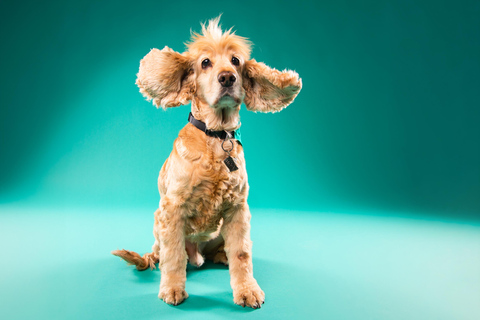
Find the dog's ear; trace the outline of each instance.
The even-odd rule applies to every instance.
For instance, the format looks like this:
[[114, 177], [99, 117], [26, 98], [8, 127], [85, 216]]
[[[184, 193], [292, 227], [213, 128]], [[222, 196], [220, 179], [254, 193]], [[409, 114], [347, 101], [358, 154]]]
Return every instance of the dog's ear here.
[[153, 99], [153, 103], [157, 108], [161, 106], [163, 108], [180, 106], [186, 104], [191, 100], [195, 90], [194, 74], [191, 61], [186, 55], [178, 53], [167, 47], [161, 50], [157, 49], [153, 49], [141, 60], [136, 82], [141, 92], [149, 101]]
[[269, 67], [263, 63], [259, 63], [253, 59], [246, 62], [245, 69], [245, 74], [243, 82], [243, 86], [245, 90], [245, 95], [244, 102], [248, 110], [264, 112], [277, 112], [289, 105], [293, 101], [300, 91], [302, 87], [302, 82], [297, 73], [293, 71], [287, 70], [281, 72], [275, 69]]

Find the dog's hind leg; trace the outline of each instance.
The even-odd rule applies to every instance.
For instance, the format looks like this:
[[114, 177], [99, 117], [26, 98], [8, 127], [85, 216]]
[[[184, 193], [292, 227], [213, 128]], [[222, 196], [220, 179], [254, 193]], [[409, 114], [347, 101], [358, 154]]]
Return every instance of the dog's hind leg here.
[[213, 258], [213, 262], [216, 263], [220, 263], [228, 266], [229, 263], [228, 260], [226, 253], [224, 249], [224, 248], [223, 244], [222, 246], [218, 248]]
[[200, 252], [198, 243], [191, 242], [187, 240], [185, 240], [185, 248], [188, 256], [188, 260], [191, 265], [197, 267], [199, 267], [203, 265], [204, 261], [204, 259]]
[[218, 237], [207, 242], [203, 250], [203, 253], [204, 251], [206, 257], [211, 260], [215, 263], [220, 263], [226, 265], [228, 265], [228, 259], [225, 252], [224, 247], [224, 240], [223, 238], [220, 234]]

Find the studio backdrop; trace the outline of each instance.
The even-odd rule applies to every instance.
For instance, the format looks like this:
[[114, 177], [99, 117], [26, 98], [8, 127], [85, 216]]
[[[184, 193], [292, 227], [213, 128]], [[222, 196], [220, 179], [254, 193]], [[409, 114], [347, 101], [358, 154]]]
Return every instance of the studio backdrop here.
[[152, 48], [170, 47], [182, 53], [192, 31], [200, 31], [200, 24], [223, 13], [221, 23], [224, 28], [232, 28], [254, 43], [252, 57], [280, 70], [287, 68], [299, 72], [304, 87], [292, 106], [277, 114], [250, 113], [243, 105], [241, 111], [242, 133], [250, 184], [250, 206], [262, 208], [291, 208], [316, 211], [378, 209], [476, 216], [480, 211], [480, 81], [479, 2], [397, 1], [245, 1], [236, 3], [191, 1], [83, 1], [16, 2], [3, 0], [0, 5], [2, 44], [1, 58], [0, 161], [0, 202], [5, 203], [28, 203], [59, 206], [87, 206], [156, 207], [158, 200], [156, 179], [179, 131], [187, 122], [190, 105], [163, 111], [144, 100], [135, 84], [140, 59]]

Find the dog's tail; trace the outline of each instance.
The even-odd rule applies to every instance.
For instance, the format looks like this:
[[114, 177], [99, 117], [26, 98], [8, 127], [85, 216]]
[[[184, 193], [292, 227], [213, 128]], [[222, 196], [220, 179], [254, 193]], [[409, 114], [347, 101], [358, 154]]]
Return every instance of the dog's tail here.
[[149, 268], [152, 269], [156, 269], [155, 264], [159, 262], [159, 256], [153, 252], [144, 254], [142, 258], [139, 254], [135, 252], [123, 249], [121, 250], [115, 250], [110, 253], [121, 258], [126, 261], [130, 265], [136, 265], [137, 270], [141, 271], [145, 270]]

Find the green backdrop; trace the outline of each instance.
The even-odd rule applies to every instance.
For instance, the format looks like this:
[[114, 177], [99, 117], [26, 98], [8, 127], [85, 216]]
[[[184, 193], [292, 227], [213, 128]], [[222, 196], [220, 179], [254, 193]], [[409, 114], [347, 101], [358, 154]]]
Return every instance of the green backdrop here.
[[[476, 1], [237, 1], [0, 1], [1, 60], [0, 127], [0, 218], [3, 214], [4, 241], [10, 243], [8, 235], [29, 237], [39, 230], [14, 221], [36, 221], [55, 212], [66, 227], [77, 208], [87, 208], [97, 216], [108, 215], [101, 209], [129, 211], [121, 216], [128, 221], [139, 214], [147, 217], [139, 251], [147, 251], [151, 243], [151, 215], [158, 203], [157, 176], [179, 130], [186, 124], [189, 105], [162, 112], [144, 100], [134, 83], [140, 60], [151, 48], [167, 46], [182, 52], [191, 30], [199, 31], [201, 22], [223, 13], [221, 24], [254, 42], [252, 57], [276, 68], [297, 70], [303, 81], [303, 89], [292, 105], [278, 114], [257, 114], [241, 109], [242, 132], [251, 189], [249, 203], [261, 221], [273, 210], [292, 212], [300, 219], [321, 219], [323, 212], [352, 213], [386, 217], [407, 216], [414, 220], [468, 221], [473, 236], [461, 244], [469, 244], [469, 273], [474, 278], [455, 280], [479, 284], [480, 246], [478, 227], [480, 211], [480, 2]], [[40, 235], [48, 249], [67, 249], [64, 242]], [[313, 237], [311, 242], [289, 249], [311, 251], [321, 240]], [[117, 261], [107, 260], [117, 267], [118, 278], [125, 278], [126, 267]], [[464, 297], [480, 297], [478, 286], [463, 290]], [[128, 241], [119, 241], [120, 233], [108, 241], [129, 248]], [[256, 256], [258, 268], [268, 278], [261, 256]], [[13, 255], [27, 247], [18, 242], [10, 250]], [[148, 279], [149, 287], [154, 298], [158, 282]], [[56, 226], [52, 231], [65, 239], [65, 230]], [[460, 308], [470, 317], [479, 309]], [[446, 262], [440, 259], [430, 261], [432, 268]], [[109, 248], [105, 247], [99, 257], [107, 258]], [[383, 241], [381, 235], [364, 246]], [[96, 238], [93, 248], [106, 238]], [[366, 312], [365, 319], [377, 318]], [[345, 314], [334, 318], [353, 318]], [[425, 255], [418, 253], [412, 261]]]
[[252, 114], [242, 109], [242, 124], [251, 188], [251, 206], [331, 210], [348, 207], [415, 209], [454, 212], [478, 212], [480, 208], [480, 80], [479, 2], [371, 1], [364, 2], [344, 1], [307, 2], [261, 1], [236, 3], [155, 1], [134, 3], [126, 1], [59, 1], [20, 3], [2, 1], [2, 65], [0, 186], [5, 200], [29, 197], [50, 202], [130, 205], [157, 202], [156, 176], [189, 112], [189, 106], [163, 112], [144, 101], [134, 83], [140, 59], [153, 47], [169, 46], [182, 52], [192, 30], [200, 30], [200, 23], [223, 12], [222, 24], [251, 39], [254, 44], [253, 57], [278, 69], [290, 68], [298, 71], [305, 86], [294, 104], [279, 114]]

